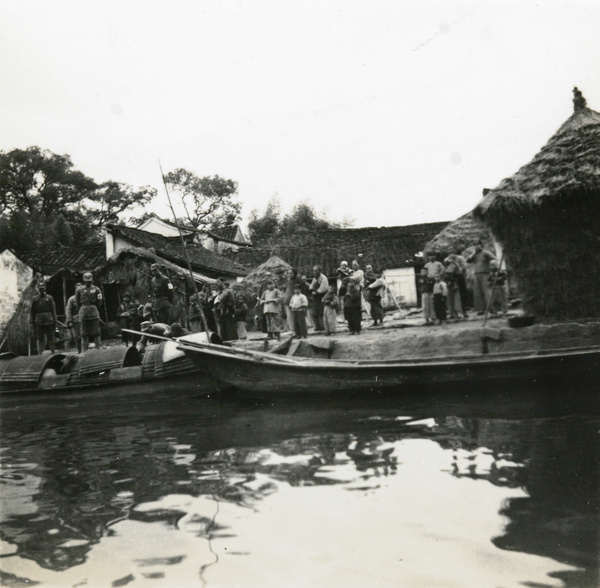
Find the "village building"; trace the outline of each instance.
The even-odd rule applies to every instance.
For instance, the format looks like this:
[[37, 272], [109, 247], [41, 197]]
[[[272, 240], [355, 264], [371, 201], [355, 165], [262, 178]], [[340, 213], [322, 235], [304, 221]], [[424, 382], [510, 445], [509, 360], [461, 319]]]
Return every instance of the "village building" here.
[[600, 280], [600, 113], [589, 109], [579, 90], [574, 88], [574, 112], [533, 159], [486, 194], [473, 211], [475, 216], [486, 224], [502, 247], [507, 264], [515, 274], [518, 282], [524, 310], [540, 318], [575, 318], [600, 316], [600, 298], [597, 291]]
[[212, 230], [203, 230], [193, 229], [182, 223], [179, 228], [174, 222], [164, 220], [153, 214], [153, 215], [137, 227], [139, 230], [162, 235], [166, 237], [180, 237], [180, 232], [187, 237], [191, 237], [192, 242], [196, 243], [213, 252], [221, 255], [228, 251], [236, 252], [241, 248], [250, 247], [250, 242], [246, 237], [238, 224], [236, 224]]
[[389, 290], [398, 303], [410, 306], [418, 304], [415, 276], [415, 269], [419, 270], [422, 264], [421, 254], [426, 244], [446, 226], [448, 222], [438, 222], [404, 226], [353, 228], [340, 228], [301, 232], [284, 237], [278, 241], [267, 244], [260, 244], [250, 249], [239, 250], [233, 259], [248, 267], [255, 267], [263, 263], [275, 253], [298, 271], [300, 275], [312, 276], [312, 267], [318, 264], [325, 275], [334, 280], [341, 261], [352, 262], [355, 258], [363, 269], [370, 264], [375, 269], [382, 270]]
[[188, 257], [196, 287], [224, 278], [234, 283], [241, 280], [248, 272], [242, 265], [191, 242], [184, 249], [179, 236], [171, 237], [116, 225], [108, 225], [105, 229], [105, 243], [72, 247], [65, 247], [24, 256], [23, 261], [19, 260], [9, 250], [2, 253], [2, 285], [6, 290], [6, 302], [0, 332], [7, 348], [20, 353], [30, 352], [29, 307], [39, 281], [44, 280], [48, 292], [55, 300], [59, 324], [59, 340], [67, 335], [65, 321], [67, 301], [75, 292], [75, 284], [82, 281], [83, 272], [93, 272], [95, 284], [102, 290], [103, 299], [100, 315], [104, 338], [118, 334], [118, 311], [124, 292], [144, 303], [150, 291], [150, 266], [156, 262], [173, 283], [174, 291], [173, 316], [184, 322], [190, 295], [195, 292], [188, 266]]
[[473, 216], [472, 211], [447, 224], [433, 239], [432, 239], [425, 245], [424, 250], [425, 257], [430, 252], [435, 254], [437, 258], [441, 261], [449, 255], [453, 253], [465, 256], [469, 255], [472, 251], [473, 246], [480, 240], [486, 249], [493, 251], [500, 255], [500, 246], [495, 242], [492, 234], [488, 227]]
[[[24, 292], [32, 282], [34, 275], [33, 269], [26, 263], [20, 259], [10, 249], [6, 249], [0, 253], [0, 335], [4, 341], [4, 333], [10, 320], [14, 314], [22, 300]], [[0, 346], [0, 350], [5, 349]]]

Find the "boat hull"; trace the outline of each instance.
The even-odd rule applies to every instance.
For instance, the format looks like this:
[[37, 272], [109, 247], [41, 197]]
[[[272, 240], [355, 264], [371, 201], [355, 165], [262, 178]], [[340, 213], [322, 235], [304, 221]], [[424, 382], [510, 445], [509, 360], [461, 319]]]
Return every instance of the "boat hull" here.
[[248, 392], [278, 394], [309, 393], [327, 393], [392, 389], [453, 384], [486, 384], [516, 381], [526, 384], [533, 384], [548, 380], [595, 381], [600, 374], [600, 348], [583, 350], [525, 354], [504, 355], [411, 361], [361, 362], [270, 357], [266, 354], [246, 352], [242, 353], [215, 346], [184, 346], [184, 350], [190, 359], [213, 375], [221, 388], [231, 387]]
[[92, 349], [82, 354], [47, 354], [36, 356], [17, 356], [6, 354], [0, 358], [0, 396], [29, 393], [50, 393], [84, 391], [90, 392], [100, 389], [161, 389], [192, 375], [198, 382], [203, 379], [212, 381], [197, 363], [191, 361], [178, 349], [176, 341], [164, 341], [156, 345], [150, 345], [142, 358], [135, 348], [119, 347], [98, 350]]

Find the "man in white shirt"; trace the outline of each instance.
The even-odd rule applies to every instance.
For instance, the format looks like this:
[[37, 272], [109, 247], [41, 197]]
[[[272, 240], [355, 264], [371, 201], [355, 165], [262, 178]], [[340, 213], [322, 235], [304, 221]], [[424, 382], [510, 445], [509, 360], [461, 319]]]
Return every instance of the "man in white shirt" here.
[[329, 284], [328, 279], [321, 271], [320, 266], [314, 266], [313, 271], [313, 279], [311, 283], [310, 288], [313, 298], [313, 314], [315, 329], [315, 331], [324, 331], [324, 324], [323, 319], [324, 307], [322, 301], [323, 296], [329, 291]]

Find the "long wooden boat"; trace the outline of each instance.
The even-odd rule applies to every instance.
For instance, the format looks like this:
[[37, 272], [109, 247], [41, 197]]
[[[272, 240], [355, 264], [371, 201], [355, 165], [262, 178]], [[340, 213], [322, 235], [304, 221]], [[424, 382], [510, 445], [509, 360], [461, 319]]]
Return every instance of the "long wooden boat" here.
[[179, 346], [191, 360], [214, 376], [220, 388], [232, 387], [239, 390], [257, 393], [320, 393], [377, 390], [447, 384], [493, 383], [515, 381], [526, 384], [532, 384], [548, 380], [589, 381], [597, 383], [600, 372], [600, 346], [542, 351], [523, 352], [402, 360], [332, 360], [285, 356], [180, 340]]
[[[103, 349], [91, 349], [84, 353], [60, 353], [31, 356], [17, 356], [11, 353], [0, 354], [0, 394], [47, 391], [61, 391], [104, 388], [112, 386], [133, 385], [166, 382], [172, 382], [192, 374], [202, 377], [200, 365], [188, 359], [183, 351], [179, 349], [177, 341], [161, 339], [157, 344], [148, 345], [143, 356], [133, 347], [111, 347]], [[198, 334], [197, 339], [202, 340], [204, 334]]]

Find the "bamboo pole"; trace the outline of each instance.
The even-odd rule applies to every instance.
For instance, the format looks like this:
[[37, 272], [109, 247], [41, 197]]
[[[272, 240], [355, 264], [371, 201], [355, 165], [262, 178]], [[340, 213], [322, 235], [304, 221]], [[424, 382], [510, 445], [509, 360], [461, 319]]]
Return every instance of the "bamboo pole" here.
[[209, 332], [208, 325], [203, 310], [192, 269], [191, 263], [186, 243], [172, 203], [170, 195], [164, 175], [161, 164], [159, 159], [159, 167], [163, 183], [167, 197], [181, 241], [185, 255], [192, 284], [193, 289], [197, 300], [202, 324], [208, 337]]

